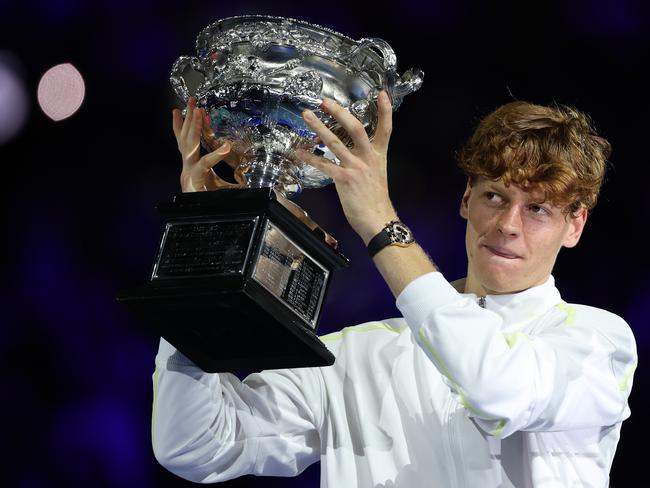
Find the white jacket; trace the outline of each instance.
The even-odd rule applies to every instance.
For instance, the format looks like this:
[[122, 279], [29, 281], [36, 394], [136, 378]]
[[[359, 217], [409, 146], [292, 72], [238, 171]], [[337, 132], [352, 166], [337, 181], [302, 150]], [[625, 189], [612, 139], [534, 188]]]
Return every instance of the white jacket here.
[[398, 298], [397, 305], [404, 317], [350, 327], [322, 338], [337, 358], [332, 367], [276, 370], [249, 375], [242, 383], [230, 373], [206, 374], [165, 341], [161, 339], [154, 376], [152, 438], [154, 453], [161, 464], [181, 477], [198, 482], [219, 482], [245, 474], [295, 476], [312, 463], [321, 460], [321, 487], [357, 487], [469, 487], [606, 487], [622, 421], [631, 414], [627, 405], [636, 361], [635, 339], [626, 323], [614, 314], [587, 306], [564, 303], [551, 278], [544, 284], [516, 294], [491, 296], [479, 300], [475, 295], [458, 293], [439, 273], [429, 273], [410, 283]]

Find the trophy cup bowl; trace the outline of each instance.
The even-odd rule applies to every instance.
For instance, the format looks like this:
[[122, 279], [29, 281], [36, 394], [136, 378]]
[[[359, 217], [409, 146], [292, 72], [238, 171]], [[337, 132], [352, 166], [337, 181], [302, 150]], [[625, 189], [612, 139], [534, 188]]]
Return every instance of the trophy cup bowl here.
[[197, 98], [197, 106], [206, 110], [212, 124], [202, 134], [202, 146], [209, 152], [228, 140], [233, 148], [226, 162], [233, 169], [233, 182], [218, 178], [217, 191], [177, 194], [171, 202], [157, 205], [166, 222], [149, 283], [118, 296], [162, 336], [207, 372], [245, 368], [264, 369], [331, 365], [335, 358], [315, 335], [332, 272], [347, 265], [347, 259], [335, 249], [335, 240], [316, 225], [303, 210], [289, 200], [307, 188], [319, 188], [332, 182], [328, 176], [300, 160], [293, 152], [298, 148], [310, 150], [338, 163], [336, 158], [302, 120], [302, 111], [310, 109], [348, 146], [352, 140], [334, 118], [319, 110], [323, 98], [332, 98], [360, 120], [372, 140], [377, 122], [377, 93], [386, 89], [395, 111], [405, 96], [421, 87], [423, 73], [414, 68], [398, 76], [394, 51], [384, 40], [374, 38], [357, 41], [326, 28], [298, 20], [267, 16], [239, 16], [220, 20], [203, 29], [196, 40], [196, 56], [181, 56], [173, 65], [170, 81], [179, 100], [185, 105], [191, 95]]

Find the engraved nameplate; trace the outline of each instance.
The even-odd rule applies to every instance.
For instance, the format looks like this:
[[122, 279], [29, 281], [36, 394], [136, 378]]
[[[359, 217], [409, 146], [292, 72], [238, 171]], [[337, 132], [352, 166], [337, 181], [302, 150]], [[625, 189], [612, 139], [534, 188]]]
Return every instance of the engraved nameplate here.
[[329, 272], [292, 241], [271, 222], [267, 222], [262, 244], [259, 251], [252, 277], [285, 305], [308, 323], [312, 328], [316, 328], [316, 322], [321, 306]]
[[167, 224], [151, 279], [193, 277], [204, 277], [216, 275], [230, 275], [243, 273], [249, 252], [257, 218], [252, 219], [236, 220], [180, 222], [175, 222]]

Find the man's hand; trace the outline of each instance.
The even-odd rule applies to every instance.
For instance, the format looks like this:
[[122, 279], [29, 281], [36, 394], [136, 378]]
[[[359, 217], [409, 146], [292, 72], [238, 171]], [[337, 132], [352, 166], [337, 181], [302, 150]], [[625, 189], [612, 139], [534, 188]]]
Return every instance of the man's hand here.
[[[340, 160], [340, 167], [328, 160], [305, 151], [296, 151], [297, 156], [333, 178], [346, 217], [353, 228], [360, 236], [366, 245], [383, 227], [386, 223], [398, 218], [388, 195], [387, 172], [387, 150], [392, 128], [392, 108], [388, 95], [382, 91], [378, 98], [378, 123], [374, 140], [370, 142], [363, 126], [353, 115], [331, 100], [325, 100], [320, 108], [333, 116], [347, 132], [355, 146], [350, 150], [319, 120], [309, 110], [303, 113], [304, 120], [318, 135], [322, 141]], [[407, 247], [387, 246], [376, 254], [373, 260], [396, 298], [410, 282], [422, 275], [437, 269], [419, 245], [415, 243]]]
[[387, 151], [392, 128], [392, 106], [386, 91], [381, 91], [378, 97], [378, 122], [374, 139], [371, 143], [361, 122], [333, 100], [325, 99], [320, 108], [334, 117], [347, 132], [353, 142], [354, 147], [350, 149], [334, 134], [309, 110], [303, 111], [303, 117], [307, 125], [318, 134], [319, 138], [340, 161], [339, 166], [324, 158], [303, 150], [296, 151], [296, 155], [306, 162], [329, 176], [334, 180], [344, 213], [351, 226], [360, 236], [365, 244], [382, 229], [386, 223], [397, 218], [396, 213], [389, 198], [387, 176]]
[[205, 131], [210, 130], [210, 119], [204, 109], [197, 107], [197, 101], [195, 97], [189, 97], [186, 115], [184, 121], [179, 109], [173, 109], [173, 129], [182, 158], [183, 165], [180, 179], [182, 191], [187, 192], [205, 191], [234, 185], [223, 180], [216, 175], [212, 169], [218, 162], [224, 159], [229, 155], [231, 148], [230, 143], [226, 142], [215, 150], [201, 157], [200, 148], [201, 134]]

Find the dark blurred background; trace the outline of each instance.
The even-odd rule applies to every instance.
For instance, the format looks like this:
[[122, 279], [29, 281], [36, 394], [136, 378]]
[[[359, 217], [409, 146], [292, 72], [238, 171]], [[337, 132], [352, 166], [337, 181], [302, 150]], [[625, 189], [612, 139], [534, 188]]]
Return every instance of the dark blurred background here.
[[[12, 487], [87, 486], [111, 487], [190, 486], [156, 464], [150, 445], [151, 378], [158, 339], [141, 328], [114, 300], [117, 291], [146, 281], [162, 227], [154, 205], [179, 191], [180, 161], [171, 129], [171, 110], [175, 103], [168, 80], [171, 65], [180, 54], [193, 54], [195, 35], [212, 21], [235, 14], [264, 13], [297, 18], [328, 26], [353, 38], [380, 37], [388, 41], [397, 53], [399, 73], [415, 65], [427, 73], [421, 91], [407, 97], [393, 119], [395, 128], [390, 151], [390, 189], [397, 210], [450, 280], [465, 275], [464, 224], [457, 211], [465, 181], [454, 166], [454, 154], [483, 114], [512, 99], [574, 105], [591, 115], [598, 129], [613, 145], [612, 165], [599, 204], [591, 216], [579, 247], [561, 253], [554, 275], [565, 300], [607, 309], [624, 317], [635, 331], [641, 359], [630, 401], [633, 416], [625, 422], [612, 473], [612, 487], [647, 486], [644, 447], [648, 434], [648, 375], [644, 360], [650, 341], [646, 318], [650, 313], [650, 261], [646, 229], [650, 221], [647, 70], [650, 27], [643, 3], [626, 0], [506, 3], [414, 0], [355, 3], [348, 1], [211, 2], [38, 0], [0, 1], [0, 159], [2, 166], [3, 251], [0, 287], [0, 383], [4, 399], [0, 404], [0, 486]], [[303, 193], [298, 202], [326, 229], [337, 237], [352, 266], [335, 276], [318, 333], [328, 333], [356, 323], [397, 315], [392, 297], [367, 255], [360, 239], [346, 226], [333, 187]], [[86, 97], [78, 113], [55, 123], [39, 109], [35, 91], [41, 76], [52, 65], [71, 62], [86, 80]], [[245, 477], [222, 486], [318, 486], [320, 469], [317, 463], [296, 479]]]

